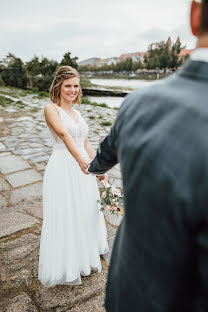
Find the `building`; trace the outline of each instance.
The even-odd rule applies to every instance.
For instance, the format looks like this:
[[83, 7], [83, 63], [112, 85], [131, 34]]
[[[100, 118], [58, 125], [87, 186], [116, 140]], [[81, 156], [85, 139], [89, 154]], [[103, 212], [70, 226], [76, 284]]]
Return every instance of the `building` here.
[[80, 62], [78, 62], [78, 65], [85, 66], [85, 65], [98, 66], [99, 63], [100, 65], [101, 59], [99, 58], [92, 57], [94, 58], [90, 58]]
[[[137, 62], [139, 61], [143, 63], [144, 61], [144, 59], [145, 55], [149, 52], [135, 52], [133, 53], [122, 54], [118, 57], [114, 57], [102, 59], [100, 58], [95, 58], [95, 57], [79, 62], [78, 61], [78, 65], [89, 65], [93, 66], [100, 67], [104, 65], [109, 65], [116, 64], [123, 61], [128, 60], [126, 59], [131, 58], [133, 62]], [[183, 58], [187, 55], [189, 55], [192, 53], [193, 49], [186, 49], [186, 44], [185, 46], [181, 48], [181, 51], [178, 56], [179, 56], [179, 59]], [[171, 37], [169, 36], [167, 41], [166, 42], [169, 46], [170, 48], [172, 44], [172, 42]], [[175, 43], [177, 44], [181, 44], [180, 37], [178, 37]]]
[[[182, 47], [180, 52], [178, 56], [179, 58], [180, 59], [181, 59], [187, 56], [187, 55], [190, 56], [193, 50], [194, 49], [186, 49], [186, 45]], [[172, 42], [170, 36], [169, 37], [166, 43], [170, 46], [171, 46]], [[181, 44], [180, 37], [178, 37], [175, 43], [177, 44]]]

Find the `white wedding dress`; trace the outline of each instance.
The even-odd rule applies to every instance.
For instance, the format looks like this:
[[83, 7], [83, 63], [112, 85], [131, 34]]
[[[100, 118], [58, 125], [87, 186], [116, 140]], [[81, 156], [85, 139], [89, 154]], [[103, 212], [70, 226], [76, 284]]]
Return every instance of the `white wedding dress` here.
[[[76, 161], [72, 156], [61, 139], [56, 135], [51, 128], [49, 132], [53, 143], [53, 151], [46, 168], [43, 181], [43, 221], [40, 244], [39, 264], [38, 277], [42, 284], [48, 287], [58, 285], [76, 285], [81, 284], [81, 275], [87, 276], [91, 273], [91, 269], [101, 271], [102, 267], [100, 258], [100, 254], [105, 254], [109, 252], [107, 237], [107, 232], [103, 213], [99, 209], [97, 202], [99, 198], [99, 192], [95, 176], [84, 174]], [[88, 126], [78, 110], [74, 110], [77, 116], [77, 122], [73, 119], [61, 108], [57, 106], [61, 119], [74, 139], [81, 154], [89, 158], [88, 154], [84, 148], [84, 141], [88, 133]]]

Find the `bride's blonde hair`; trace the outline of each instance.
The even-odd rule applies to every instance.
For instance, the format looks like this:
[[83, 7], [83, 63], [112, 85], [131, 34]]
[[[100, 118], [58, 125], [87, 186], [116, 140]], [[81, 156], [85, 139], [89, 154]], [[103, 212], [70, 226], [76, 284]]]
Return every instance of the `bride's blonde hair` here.
[[[79, 79], [79, 82], [80, 80], [80, 79], [78, 71], [74, 68], [70, 66], [63, 66], [59, 68], [56, 73], [49, 91], [49, 94], [51, 101], [59, 106], [60, 106], [60, 91], [62, 82], [67, 79], [75, 77]], [[77, 103], [80, 107], [81, 102], [82, 92], [80, 84], [80, 82], [79, 83], [79, 92], [76, 99], [72, 102], [75, 103]]]

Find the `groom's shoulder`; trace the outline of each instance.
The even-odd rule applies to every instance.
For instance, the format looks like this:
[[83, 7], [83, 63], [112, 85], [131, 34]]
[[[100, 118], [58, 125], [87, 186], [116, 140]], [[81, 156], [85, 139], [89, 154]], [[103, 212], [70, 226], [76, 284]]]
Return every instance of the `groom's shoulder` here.
[[152, 81], [150, 85], [141, 89], [137, 89], [130, 94], [127, 98], [127, 100], [133, 99], [138, 100], [145, 99], [143, 98], [148, 98], [154, 96], [154, 97], [166, 95], [172, 89], [179, 86], [180, 85], [179, 81], [180, 79], [178, 76], [174, 75], [171, 76], [167, 78], [155, 81]]
[[122, 115], [129, 111], [131, 111], [146, 104], [151, 105], [158, 101], [158, 100], [162, 103], [167, 97], [170, 101], [171, 96], [175, 97], [174, 96], [175, 92], [174, 91], [172, 91], [176, 89], [176, 85], [179, 86], [180, 84], [175, 76], [171, 76], [171, 77], [154, 82], [149, 86], [143, 88], [137, 89], [127, 95], [124, 100], [119, 110], [119, 115]]

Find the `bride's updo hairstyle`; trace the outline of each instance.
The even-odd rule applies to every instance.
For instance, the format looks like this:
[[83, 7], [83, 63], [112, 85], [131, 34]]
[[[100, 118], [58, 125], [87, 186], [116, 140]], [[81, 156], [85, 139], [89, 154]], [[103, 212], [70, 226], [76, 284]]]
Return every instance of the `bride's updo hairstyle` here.
[[[74, 68], [70, 66], [63, 66], [59, 68], [56, 73], [49, 91], [49, 94], [51, 101], [59, 106], [60, 106], [60, 92], [61, 86], [63, 81], [69, 78], [73, 78], [75, 77], [79, 79], [80, 80], [79, 74], [77, 70]], [[80, 107], [81, 102], [82, 92], [80, 84], [79, 85], [79, 92], [77, 98], [72, 102], [78, 104]]]

